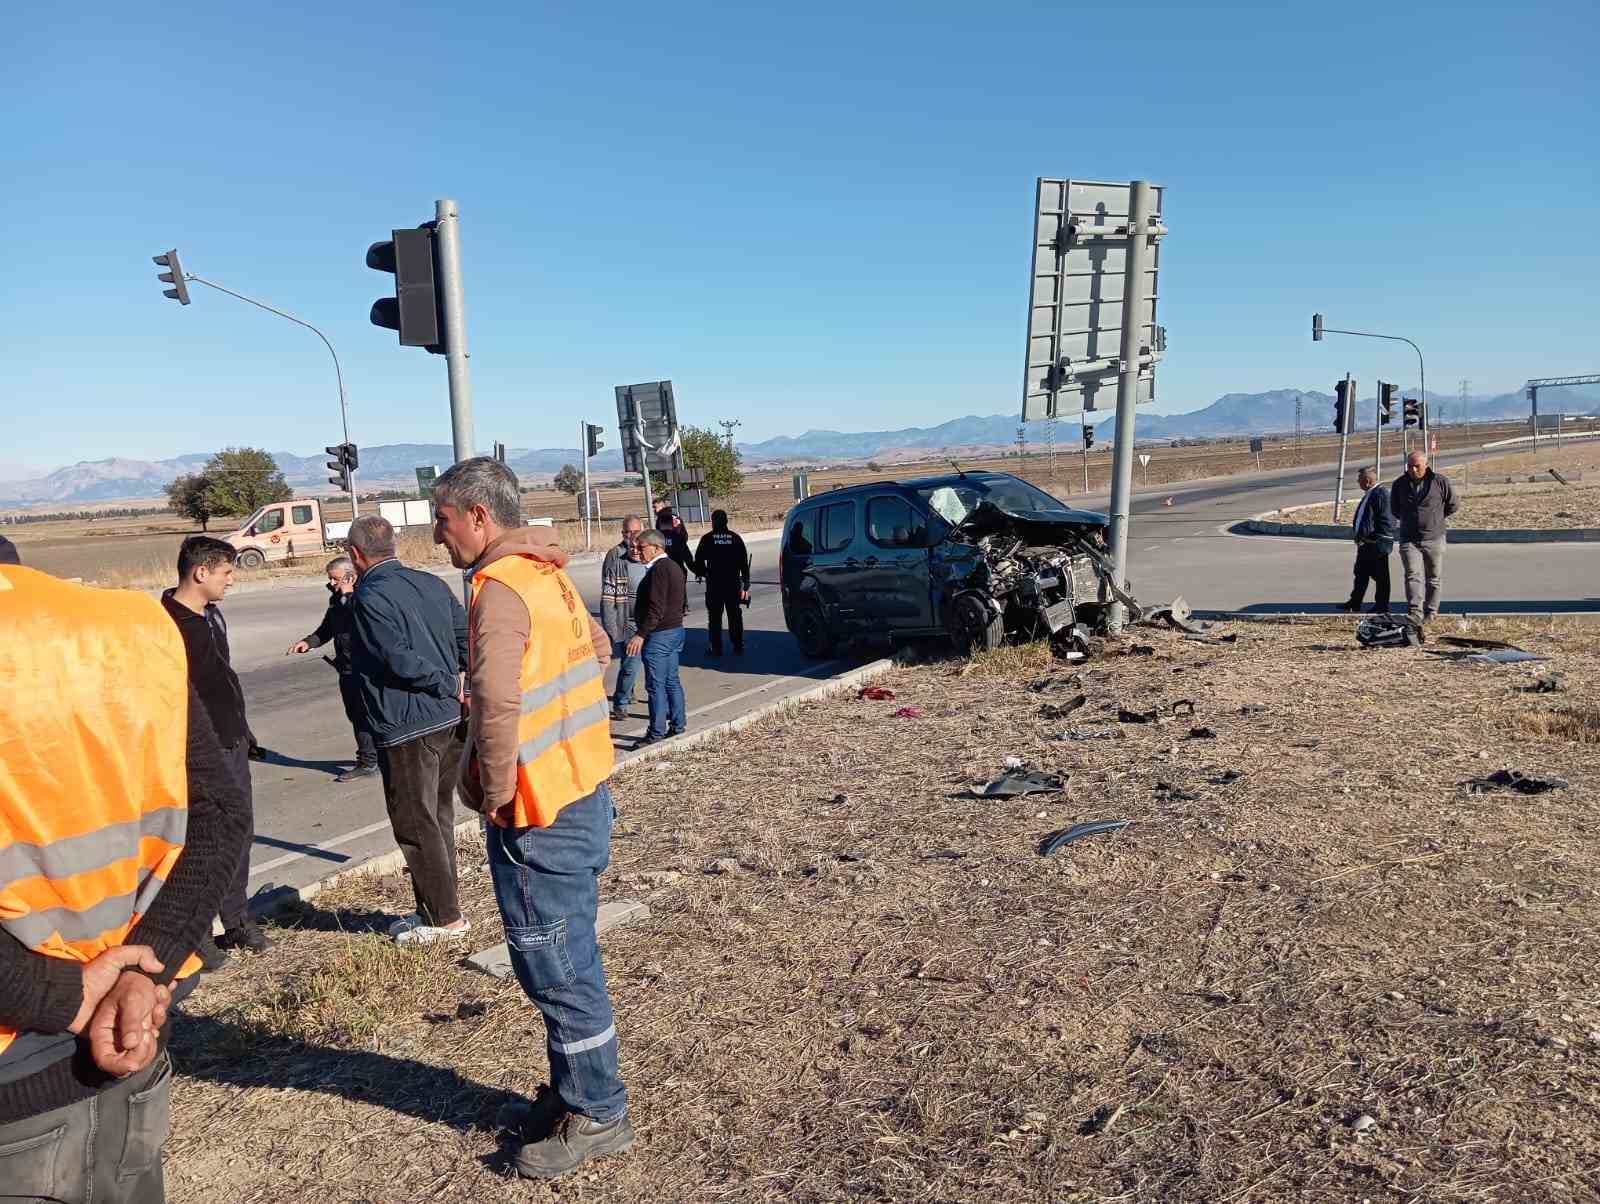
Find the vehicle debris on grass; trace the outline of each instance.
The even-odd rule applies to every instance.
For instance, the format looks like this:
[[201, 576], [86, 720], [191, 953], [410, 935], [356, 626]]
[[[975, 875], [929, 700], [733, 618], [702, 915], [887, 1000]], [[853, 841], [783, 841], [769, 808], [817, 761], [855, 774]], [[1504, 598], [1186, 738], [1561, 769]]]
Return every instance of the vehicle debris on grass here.
[[1498, 790], [1509, 790], [1528, 795], [1535, 795], [1567, 788], [1570, 784], [1567, 780], [1553, 775], [1545, 776], [1525, 773], [1516, 769], [1505, 768], [1485, 776], [1471, 779], [1463, 783], [1471, 793], [1481, 793]]

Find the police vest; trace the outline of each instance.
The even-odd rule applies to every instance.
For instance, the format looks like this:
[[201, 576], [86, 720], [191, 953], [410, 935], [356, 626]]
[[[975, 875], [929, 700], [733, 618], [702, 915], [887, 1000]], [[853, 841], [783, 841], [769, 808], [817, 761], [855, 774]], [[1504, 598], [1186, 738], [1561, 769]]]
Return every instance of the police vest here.
[[[517, 778], [514, 825], [518, 827], [548, 827], [565, 806], [592, 793], [612, 773], [614, 758], [603, 672], [589, 636], [589, 613], [568, 576], [558, 567], [523, 555], [508, 555], [476, 571], [475, 578], [499, 581], [520, 596], [530, 616], [530, 636], [524, 647], [520, 672], [521, 708], [518, 731]], [[477, 607], [478, 592], [475, 587], [472, 606]]]
[[[0, 727], [0, 927], [38, 954], [84, 963], [122, 943], [159, 891], [184, 846], [186, 827], [187, 662], [182, 638], [158, 601], [140, 593], [78, 586], [27, 568], [0, 565], [0, 694], [7, 715]], [[0, 1051], [12, 1042], [16, 1031], [0, 1025]], [[180, 978], [200, 968], [192, 955], [180, 969]]]

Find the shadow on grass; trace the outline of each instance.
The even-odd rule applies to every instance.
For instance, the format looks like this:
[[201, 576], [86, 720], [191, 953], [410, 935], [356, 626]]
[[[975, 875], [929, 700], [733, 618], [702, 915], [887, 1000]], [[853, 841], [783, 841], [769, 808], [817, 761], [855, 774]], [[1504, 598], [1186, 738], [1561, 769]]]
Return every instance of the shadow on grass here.
[[355, 934], [370, 933], [387, 934], [390, 925], [400, 918], [401, 913], [376, 909], [338, 908], [331, 911], [308, 901], [294, 900], [277, 909], [273, 918], [280, 927], [298, 930]]
[[369, 1103], [462, 1132], [494, 1128], [495, 1111], [517, 1094], [468, 1080], [454, 1070], [369, 1051], [322, 1046], [213, 1017], [175, 1013], [169, 1047], [179, 1073], [230, 1087], [321, 1092], [347, 1100]]

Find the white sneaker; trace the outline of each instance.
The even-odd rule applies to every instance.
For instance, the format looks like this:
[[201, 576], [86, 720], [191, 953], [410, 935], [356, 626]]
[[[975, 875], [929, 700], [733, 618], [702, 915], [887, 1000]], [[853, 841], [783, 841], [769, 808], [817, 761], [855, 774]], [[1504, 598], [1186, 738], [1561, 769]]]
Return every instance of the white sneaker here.
[[418, 914], [412, 913], [390, 925], [388, 933], [398, 944], [428, 944], [444, 940], [460, 939], [470, 931], [470, 922], [464, 920], [460, 927], [426, 926]]

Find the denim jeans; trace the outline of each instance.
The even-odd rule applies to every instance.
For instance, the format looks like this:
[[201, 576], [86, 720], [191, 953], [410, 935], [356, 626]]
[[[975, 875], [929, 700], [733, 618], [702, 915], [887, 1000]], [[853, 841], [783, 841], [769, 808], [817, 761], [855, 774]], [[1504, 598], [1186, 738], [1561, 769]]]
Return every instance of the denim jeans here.
[[615, 652], [619, 667], [615, 688], [612, 695], [612, 706], [619, 709], [626, 708], [633, 700], [635, 685], [642, 668], [642, 661], [640, 656], [628, 656], [625, 650], [626, 641], [615, 641]]
[[619, 1073], [617, 1034], [597, 941], [598, 875], [607, 865], [614, 809], [608, 786], [603, 782], [593, 793], [564, 807], [549, 827], [507, 828], [486, 825], [486, 840], [493, 884], [507, 939], [508, 952], [518, 982], [545, 1018], [552, 1086], [570, 1110], [604, 1123], [626, 1112], [626, 1092]]
[[654, 632], [645, 638], [642, 655], [649, 706], [649, 733], [653, 736], [665, 736], [669, 728], [680, 729], [686, 727], [686, 701], [679, 675], [680, 656], [685, 644], [684, 628], [678, 627]]

